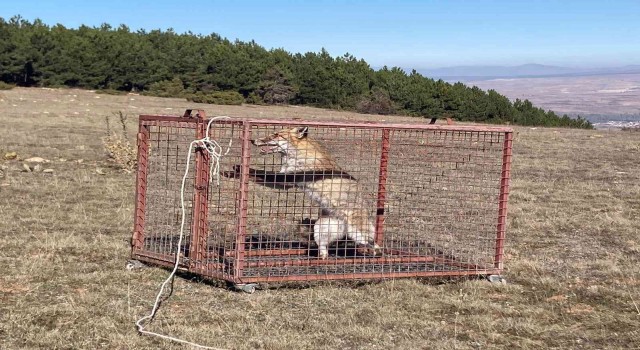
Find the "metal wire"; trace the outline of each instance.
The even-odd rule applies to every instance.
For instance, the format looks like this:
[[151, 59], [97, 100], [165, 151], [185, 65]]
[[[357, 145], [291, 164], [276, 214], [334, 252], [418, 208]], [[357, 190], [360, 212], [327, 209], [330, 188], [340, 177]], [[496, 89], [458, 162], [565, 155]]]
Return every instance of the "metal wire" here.
[[[468, 275], [499, 273], [502, 268], [502, 252], [504, 248], [506, 210], [510, 172], [512, 131], [507, 128], [442, 125], [378, 124], [268, 120], [220, 120], [215, 129], [207, 129], [205, 135], [219, 141], [215, 149], [221, 153], [221, 144], [229, 144], [223, 158], [213, 163], [203, 158], [201, 164], [214, 173], [224, 175], [217, 186], [206, 186], [205, 207], [188, 210], [185, 216], [190, 228], [185, 230], [185, 241], [175, 246], [175, 238], [157, 223], [164, 221], [169, 228], [176, 226], [167, 221], [166, 214], [176, 203], [164, 199], [173, 197], [176, 190], [171, 179], [178, 164], [164, 151], [142, 160], [151, 164], [147, 173], [144, 244], [133, 256], [169, 266], [166, 258], [177, 249], [183, 252], [182, 266], [188, 270], [207, 277], [227, 280], [237, 284], [260, 282]], [[152, 142], [166, 137], [166, 149], [178, 151], [186, 147], [182, 137], [198, 128], [197, 123], [187, 123], [180, 118], [146, 116], [141, 122], [145, 128], [150, 128]], [[252, 145], [251, 140], [269, 139], [272, 135], [307, 126], [299, 139], [313, 144], [312, 149], [283, 157], [283, 152], [265, 152], [266, 146]], [[282, 172], [284, 163], [305, 164], [330, 157], [321, 170]], [[195, 186], [186, 186], [186, 207], [196, 195], [196, 179], [189, 177]], [[331, 185], [324, 190], [310, 189], [323, 183]], [[318, 238], [328, 238], [328, 244], [319, 244]], [[196, 165], [183, 164], [197, 173]], [[352, 225], [357, 218], [361, 227], [357, 229]], [[195, 233], [206, 236], [195, 242]], [[160, 172], [165, 176], [163, 182], [157, 179]], [[151, 203], [164, 201], [164, 207]]]

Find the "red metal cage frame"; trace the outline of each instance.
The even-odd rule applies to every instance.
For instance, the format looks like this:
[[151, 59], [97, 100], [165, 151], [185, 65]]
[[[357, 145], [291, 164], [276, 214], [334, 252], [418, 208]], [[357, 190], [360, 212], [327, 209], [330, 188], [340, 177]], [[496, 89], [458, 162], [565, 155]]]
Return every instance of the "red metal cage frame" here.
[[[302, 256], [308, 253], [304, 248], [245, 250], [247, 232], [247, 198], [249, 189], [250, 141], [253, 126], [281, 126], [300, 124], [300, 120], [248, 119], [224, 119], [215, 122], [221, 124], [233, 124], [241, 129], [241, 164], [237, 202], [238, 208], [235, 248], [219, 252], [207, 251], [208, 215], [209, 166], [211, 161], [207, 152], [195, 151], [195, 173], [193, 203], [191, 210], [190, 237], [191, 245], [187, 256], [180, 256], [180, 269], [206, 277], [225, 280], [238, 284], [245, 283], [350, 279], [477, 275], [501, 274], [503, 269], [506, 222], [512, 152], [513, 129], [506, 127], [418, 124], [335, 122], [305, 120], [303, 124], [316, 127], [330, 127], [380, 129], [382, 134], [377, 190], [375, 232], [376, 242], [384, 241], [384, 228], [385, 204], [387, 193], [388, 152], [390, 145], [389, 134], [390, 130], [419, 130], [457, 132], [495, 132], [504, 135], [502, 147], [502, 164], [500, 177], [498, 207], [496, 221], [494, 259], [492, 265], [465, 264], [443, 256], [422, 256], [398, 249], [385, 249], [383, 256], [342, 258], [338, 263], [343, 265], [411, 263], [437, 262], [459, 268], [449, 271], [427, 270], [419, 271], [357, 272], [334, 274], [311, 274], [279, 276], [244, 276], [243, 272], [246, 268], [329, 265], [337, 265], [336, 260], [301, 259], [267, 260], [251, 261], [247, 258], [265, 256]], [[139, 131], [137, 135], [138, 163], [136, 178], [135, 212], [131, 256], [137, 260], [169, 267], [175, 263], [175, 256], [171, 254], [156, 253], [144, 249], [146, 210], [150, 126], [193, 129], [193, 139], [201, 139], [205, 136], [208, 120], [203, 110], [187, 110], [183, 116], [153, 115], [139, 115]], [[224, 264], [227, 258], [234, 260], [232, 265]]]

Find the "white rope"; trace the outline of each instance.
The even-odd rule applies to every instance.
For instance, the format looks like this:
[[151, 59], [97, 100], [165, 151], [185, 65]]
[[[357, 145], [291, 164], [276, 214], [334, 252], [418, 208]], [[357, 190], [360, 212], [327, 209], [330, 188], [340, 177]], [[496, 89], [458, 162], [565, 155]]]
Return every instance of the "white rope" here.
[[201, 142], [203, 146], [214, 160], [213, 162], [210, 162], [210, 173], [209, 171], [210, 179], [210, 183], [212, 178], [212, 172], [214, 172], [216, 177], [216, 185], [219, 186], [220, 184], [220, 178], [219, 174], [220, 168], [220, 159], [228, 154], [231, 148], [232, 142], [232, 138], [230, 137], [226, 152], [222, 155], [222, 146], [215, 140], [211, 140], [209, 137], [209, 131], [212, 124], [215, 120], [220, 119], [231, 119], [227, 116], [219, 116], [211, 119], [208, 124], [206, 130], [205, 137], [200, 140], [195, 140]]
[[[159, 309], [161, 297], [164, 293], [169, 281], [173, 281], [175, 275], [179, 266], [180, 256], [180, 247], [183, 239], [186, 216], [184, 195], [186, 182], [188, 176], [191, 157], [194, 145], [199, 145], [205, 149], [209, 154], [211, 158], [210, 171], [210, 183], [215, 172], [216, 183], [219, 187], [220, 169], [220, 159], [230, 152], [232, 142], [232, 138], [230, 138], [226, 153], [222, 153], [223, 149], [217, 141], [209, 138], [210, 127], [215, 120], [231, 118], [227, 116], [219, 116], [211, 119], [207, 125], [205, 136], [204, 138], [192, 141], [189, 146], [187, 157], [185, 172], [181, 184], [181, 213], [182, 217], [179, 238], [175, 255], [175, 262], [172, 272], [162, 284], [156, 297], [154, 305], [150, 314], [141, 318], [135, 323], [140, 333], [159, 337], [165, 339], [205, 349], [220, 350], [223, 349], [200, 345], [173, 337], [145, 330], [144, 329], [143, 321], [148, 320], [152, 320]], [[173, 290], [173, 282], [171, 286]]]

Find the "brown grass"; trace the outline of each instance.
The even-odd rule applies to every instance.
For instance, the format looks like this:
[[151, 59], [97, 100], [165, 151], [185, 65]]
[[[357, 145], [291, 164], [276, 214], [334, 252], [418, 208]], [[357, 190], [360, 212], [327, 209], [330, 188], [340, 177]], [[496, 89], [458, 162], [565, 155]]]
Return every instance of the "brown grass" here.
[[[184, 277], [176, 279], [175, 293], [163, 306], [150, 329], [207, 345], [233, 349], [393, 349], [563, 348], [604, 349], [637, 348], [640, 337], [640, 219], [640, 140], [635, 133], [531, 128], [519, 128], [515, 141], [513, 181], [510, 202], [505, 286], [472, 279], [440, 284], [432, 280], [395, 280], [359, 285], [328, 283], [304, 289], [283, 288], [260, 291], [250, 296]], [[181, 114], [184, 107], [198, 107], [183, 100], [148, 97], [100, 95], [88, 91], [15, 88], [4, 92], [0, 107], [0, 152], [16, 151], [21, 158], [39, 156], [50, 160], [54, 173], [22, 173], [19, 160], [0, 160], [5, 168], [0, 181], [0, 308], [0, 338], [5, 349], [64, 348], [154, 349], [187, 347], [137, 334], [133, 322], [150, 310], [153, 297], [168, 272], [160, 268], [126, 271], [132, 225], [134, 176], [114, 168], [104, 155], [101, 138], [104, 134], [104, 117], [118, 111], [134, 116], [140, 113]], [[376, 119], [370, 116], [301, 107], [205, 106], [209, 115], [278, 117]], [[136, 117], [126, 121], [129, 131], [136, 129]]]

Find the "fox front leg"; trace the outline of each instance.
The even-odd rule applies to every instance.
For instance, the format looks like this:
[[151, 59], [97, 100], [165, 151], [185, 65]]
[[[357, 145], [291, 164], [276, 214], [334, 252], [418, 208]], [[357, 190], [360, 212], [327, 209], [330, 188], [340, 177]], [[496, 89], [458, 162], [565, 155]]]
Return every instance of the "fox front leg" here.
[[328, 247], [330, 243], [330, 234], [328, 225], [325, 223], [323, 223], [323, 219], [319, 219], [316, 223], [314, 227], [314, 239], [318, 247], [318, 255], [322, 260], [326, 260], [328, 257]]

